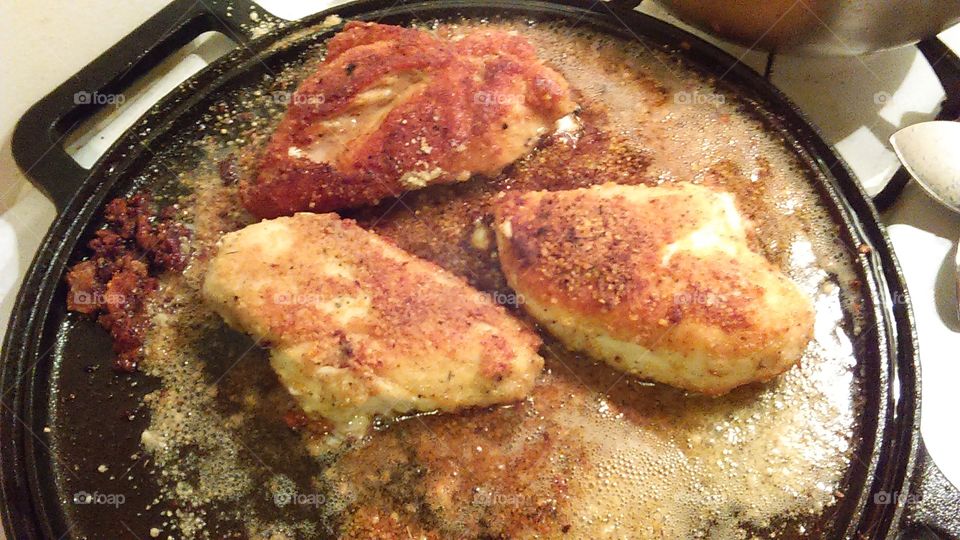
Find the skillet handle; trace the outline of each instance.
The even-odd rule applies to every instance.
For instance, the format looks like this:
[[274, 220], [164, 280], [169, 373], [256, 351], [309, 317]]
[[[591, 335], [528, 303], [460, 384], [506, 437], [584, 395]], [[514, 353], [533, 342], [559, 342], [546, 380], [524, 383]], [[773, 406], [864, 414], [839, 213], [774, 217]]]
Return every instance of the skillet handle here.
[[[210, 30], [220, 31], [242, 46], [254, 38], [254, 25], [250, 19], [250, 10], [255, 4], [249, 0], [175, 0], [30, 108], [19, 121], [12, 136], [12, 151], [16, 162], [26, 175], [55, 205], [58, 213], [66, 208], [90, 173], [79, 165], [64, 151], [63, 140], [73, 128], [93, 115], [138, 79], [170, 55], [199, 35]], [[283, 21], [257, 8], [259, 24], [277, 24]]]
[[917, 461], [911, 492], [906, 499], [900, 538], [936, 538], [946, 540], [960, 540], [960, 490], [950, 482], [936, 466], [921, 439], [918, 450]]

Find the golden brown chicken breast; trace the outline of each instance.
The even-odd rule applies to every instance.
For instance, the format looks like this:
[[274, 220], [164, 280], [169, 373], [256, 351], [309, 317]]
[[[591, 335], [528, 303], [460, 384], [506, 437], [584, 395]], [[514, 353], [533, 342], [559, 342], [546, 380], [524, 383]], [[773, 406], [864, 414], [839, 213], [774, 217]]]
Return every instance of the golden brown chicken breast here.
[[416, 411], [452, 410], [517, 401], [529, 394], [544, 362], [538, 354], [539, 338], [504, 310], [460, 279], [433, 264], [408, 254], [382, 238], [332, 214], [303, 214], [261, 222], [224, 236], [206, 274], [202, 292], [205, 299], [232, 327], [250, 334], [271, 348], [271, 365], [307, 415], [329, 419], [338, 434], [363, 434], [373, 415], [389, 417]]
[[375, 203], [381, 199], [431, 185], [463, 181], [475, 174], [493, 175], [531, 150], [539, 139], [575, 108], [566, 80], [539, 61], [533, 48], [523, 37], [500, 31], [476, 30], [457, 40], [442, 39], [427, 31], [370, 23], [351, 22], [329, 41], [327, 55], [319, 70], [305, 80], [292, 96], [291, 103], [257, 165], [253, 180], [245, 183], [242, 193], [246, 209], [260, 217], [275, 217], [301, 211], [323, 212]]
[[501, 264], [510, 285], [518, 292], [527, 311], [570, 348], [584, 351], [625, 372], [686, 389], [717, 396], [749, 382], [769, 380], [797, 363], [812, 336], [814, 314], [810, 301], [789, 278], [748, 246], [749, 223], [738, 213], [733, 195], [690, 183], [655, 187], [607, 184], [587, 189], [505, 196], [496, 209], [497, 240]]

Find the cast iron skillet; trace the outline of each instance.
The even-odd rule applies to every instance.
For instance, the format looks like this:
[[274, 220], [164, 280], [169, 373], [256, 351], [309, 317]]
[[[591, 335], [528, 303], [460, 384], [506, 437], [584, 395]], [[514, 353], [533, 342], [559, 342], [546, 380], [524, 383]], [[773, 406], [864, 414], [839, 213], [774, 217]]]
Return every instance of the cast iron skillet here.
[[[260, 55], [271, 43], [324, 19], [324, 12], [290, 25], [259, 12], [277, 28], [258, 38], [242, 23], [251, 5], [245, 0], [177, 0], [27, 111], [14, 132], [13, 149], [17, 162], [56, 205], [59, 214], [46, 237], [23, 284], [3, 345], [0, 414], [0, 474], [2, 478], [2, 522], [8, 536], [17, 539], [101, 536], [137, 538], [157, 522], [157, 509], [144, 510], [155, 494], [145, 470], [135, 467], [124, 474], [137, 479], [123, 506], [98, 505], [95, 509], [71, 503], [71, 464], [104, 464], [117, 473], [127, 469], [147, 420], [133, 413], [134, 421], [124, 421], [151, 383], [145, 378], [137, 388], [105, 368], [85, 373], [78, 361], [110, 366], [110, 343], [105, 333], [65, 312], [64, 272], [84, 240], [96, 227], [103, 205], [112, 197], [130, 192], [153, 153], [147, 147], [192, 119], [189, 114], [231, 81], [257, 74], [268, 55]], [[935, 537], [960, 538], [960, 496], [932, 463], [919, 436], [920, 389], [917, 341], [908, 297], [898, 265], [874, 207], [844, 165], [793, 105], [759, 75], [720, 50], [683, 31], [619, 5], [594, 2], [421, 1], [364, 0], [329, 10], [344, 17], [399, 23], [461, 15], [478, 17], [494, 15], [577, 22], [622, 38], [641, 36], [648, 43], [681, 56], [709, 73], [725, 74], [725, 80], [748, 95], [771, 130], [778, 132], [814, 174], [811, 178], [839, 228], [839, 240], [857, 254], [856, 266], [863, 283], [865, 319], [877, 323], [857, 341], [857, 378], [864, 397], [860, 413], [860, 440], [842, 490], [844, 495], [830, 516], [834, 537], [859, 538]], [[73, 125], [95, 112], [96, 105], [76, 105], [76, 92], [117, 93], [193, 37], [207, 30], [218, 30], [243, 44], [170, 94], [132, 128], [88, 171], [78, 166], [58, 144]], [[82, 479], [90, 495], [107, 485], [103, 476]]]

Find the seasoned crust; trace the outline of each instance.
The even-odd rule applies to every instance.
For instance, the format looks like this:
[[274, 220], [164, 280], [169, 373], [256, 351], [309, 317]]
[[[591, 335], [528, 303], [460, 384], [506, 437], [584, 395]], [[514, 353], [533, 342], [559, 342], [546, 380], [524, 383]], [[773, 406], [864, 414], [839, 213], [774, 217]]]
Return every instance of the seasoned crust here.
[[544, 362], [536, 352], [541, 342], [535, 334], [465, 282], [433, 264], [410, 255], [385, 240], [334, 214], [301, 214], [255, 224], [224, 236], [208, 270], [203, 287], [204, 298], [231, 326], [252, 335], [271, 348], [271, 365], [308, 415], [326, 417], [339, 431], [361, 434], [373, 415], [393, 416], [414, 411], [452, 410], [515, 401], [528, 395]]
[[747, 382], [768, 380], [798, 362], [812, 334], [813, 312], [810, 301], [791, 281], [748, 245], [748, 231], [751, 226], [738, 214], [732, 195], [689, 183], [654, 187], [607, 184], [593, 188], [554, 192], [535, 192], [505, 197], [496, 208], [496, 228], [501, 265], [511, 286], [524, 298], [524, 308], [572, 348], [589, 352], [625, 371], [687, 389], [718, 395]]
[[575, 110], [567, 83], [560, 75], [540, 63], [533, 48], [524, 38], [499, 31], [475, 31], [456, 41], [441, 39], [426, 31], [371, 23], [352, 22], [329, 41], [327, 56], [319, 70], [304, 80], [291, 99], [290, 106], [255, 167], [254, 176], [242, 185], [242, 198], [247, 210], [260, 217], [275, 217], [301, 211], [323, 212], [375, 203], [381, 199], [428, 185], [463, 181], [475, 174], [493, 175], [529, 151], [555, 121]]

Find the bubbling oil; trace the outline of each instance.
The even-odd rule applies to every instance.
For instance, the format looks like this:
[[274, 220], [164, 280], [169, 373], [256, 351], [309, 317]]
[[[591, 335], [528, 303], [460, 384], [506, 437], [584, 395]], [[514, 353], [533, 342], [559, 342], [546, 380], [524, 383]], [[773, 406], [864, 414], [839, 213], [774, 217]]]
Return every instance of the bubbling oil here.
[[[251, 219], [239, 210], [235, 186], [224, 186], [213, 169], [189, 172], [183, 180], [193, 191], [183, 202], [186, 217], [194, 223], [194, 261], [184, 274], [165, 278], [143, 367], [163, 380], [163, 390], [146, 400], [154, 415], [144, 439], [168, 498], [191, 512], [166, 524], [187, 537], [220, 537], [208, 518], [214, 506], [247, 536], [261, 538], [336, 536], [350, 538], [728, 538], [829, 536], [821, 517], [837, 500], [856, 436], [854, 354], [857, 321], [848, 314], [859, 299], [849, 254], [836, 239], [836, 227], [818, 201], [804, 168], [784, 143], [748, 111], [753, 105], [666, 54], [581, 29], [543, 24], [462, 21], [434, 26], [439, 34], [454, 35], [482, 25], [522, 33], [535, 44], [542, 58], [566, 77], [579, 98], [581, 133], [548, 138], [537, 151], [497, 177], [428, 189], [348, 215], [414, 253], [459, 274], [479, 289], [512, 298], [497, 264], [495, 245], [475, 240], [490, 222], [490, 207], [501, 190], [566, 189], [610, 181], [650, 184], [691, 180], [734, 192], [741, 211], [755, 223], [755, 246], [788, 273], [815, 300], [815, 335], [800, 365], [769, 384], [746, 386], [716, 400], [641, 381], [568, 351], [543, 332], [546, 367], [530, 397], [522, 403], [455, 414], [416, 416], [385, 425], [351, 448], [318, 455], [309, 438], [283, 429], [282, 415], [294, 405], [253, 343], [228, 331], [197, 295], [207, 257], [220, 234], [241, 227]], [[288, 84], [306, 73], [293, 67], [274, 84]], [[208, 139], [210, 157], [224, 154], [219, 141]], [[265, 130], [246, 136], [252, 151]], [[288, 504], [303, 499], [317, 502], [313, 508]], [[243, 99], [257, 103], [266, 99], [250, 94]]]

